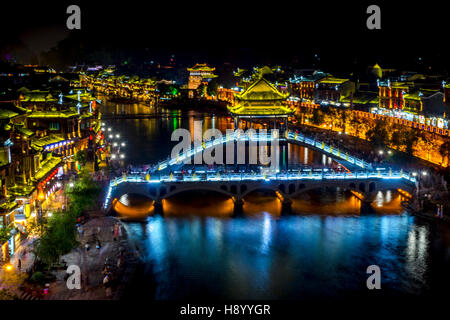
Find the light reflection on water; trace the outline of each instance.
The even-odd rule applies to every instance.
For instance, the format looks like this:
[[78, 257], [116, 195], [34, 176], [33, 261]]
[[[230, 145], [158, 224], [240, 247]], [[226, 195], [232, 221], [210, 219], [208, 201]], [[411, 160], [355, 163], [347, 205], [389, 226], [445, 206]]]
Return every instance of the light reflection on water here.
[[[390, 206], [398, 208], [395, 214], [384, 215], [379, 207], [371, 213], [356, 211], [352, 203], [354, 197], [342, 192], [332, 192], [325, 190], [323, 195], [320, 191], [314, 191], [294, 201], [296, 208], [308, 208], [315, 211], [280, 216], [279, 212], [272, 213], [272, 205], [280, 202], [267, 196], [256, 194], [247, 201], [243, 217], [231, 217], [232, 211], [216, 214], [221, 205], [202, 208], [203, 213], [195, 214], [196, 204], [206, 199], [203, 195], [189, 195], [189, 203], [184, 198], [167, 200], [164, 207], [179, 212], [176, 216], [149, 216], [143, 224], [132, 222], [127, 223], [127, 229], [144, 254], [146, 263], [152, 266], [152, 271], [143, 277], [153, 277], [156, 285], [155, 299], [177, 299], [197, 297], [239, 299], [295, 299], [321, 297], [336, 297], [365, 290], [366, 268], [373, 264], [379, 265], [382, 271], [382, 288], [393, 294], [424, 294], [432, 290], [430, 278], [442, 276], [438, 274], [431, 275], [432, 261], [443, 257], [430, 257], [431, 246], [447, 229], [436, 232], [432, 226], [420, 223], [401, 209], [399, 194], [383, 195], [384, 199], [391, 198]], [[337, 210], [330, 214], [333, 201]], [[264, 198], [262, 204], [255, 201], [260, 197]], [[448, 238], [447, 243], [441, 244], [448, 248]]]
[[[115, 209], [131, 219], [144, 218], [144, 222], [129, 222], [125, 224], [129, 235], [143, 253], [147, 268], [126, 296], [147, 299], [153, 297], [146, 284], [154, 280], [156, 286], [155, 299], [207, 298], [252, 299], [296, 299], [310, 297], [335, 297], [356, 292], [360, 294], [366, 292], [367, 266], [375, 264], [381, 267], [383, 293], [421, 294], [443, 288], [448, 282], [450, 237], [448, 227], [421, 221], [404, 212], [400, 205], [402, 198], [395, 192], [379, 193], [372, 206], [372, 212], [361, 212], [361, 203], [357, 198], [340, 190], [315, 190], [295, 198], [292, 205], [293, 215], [281, 216], [281, 203], [269, 193], [252, 194], [246, 197], [243, 217], [233, 217], [233, 202], [229, 199], [212, 194], [182, 195], [163, 202], [164, 217], [154, 215], [150, 200], [131, 195], [119, 200], [126, 205]], [[121, 134], [127, 143], [127, 163], [139, 165], [156, 162], [170, 154], [174, 142], [169, 141], [173, 130], [181, 127], [193, 130], [194, 120], [202, 117], [192, 112], [189, 116], [105, 121], [115, 131]], [[301, 146], [289, 145], [289, 162], [312, 165], [328, 165], [333, 162], [330, 158]], [[205, 116], [202, 130], [215, 126], [223, 131], [231, 126], [233, 122], [229, 118]], [[142, 105], [118, 105], [113, 106], [114, 112], [137, 113], [145, 111]], [[102, 113], [108, 113], [109, 104], [102, 105]]]
[[291, 216], [279, 218], [263, 212], [259, 217], [236, 218], [198, 217], [176, 218], [150, 217], [144, 227], [148, 230], [144, 236], [139, 223], [127, 223], [128, 231], [143, 250], [147, 263], [153, 266], [152, 274], [157, 285], [155, 299], [172, 299], [194, 297], [245, 299], [273, 299], [333, 296], [351, 291], [357, 291], [365, 287], [367, 265], [375, 264], [381, 267], [383, 288], [395, 292], [421, 294], [428, 289], [426, 274], [428, 270], [427, 253], [430, 235], [426, 228], [414, 225], [414, 218], [406, 214], [380, 217], [374, 215], [357, 217], [309, 216]]

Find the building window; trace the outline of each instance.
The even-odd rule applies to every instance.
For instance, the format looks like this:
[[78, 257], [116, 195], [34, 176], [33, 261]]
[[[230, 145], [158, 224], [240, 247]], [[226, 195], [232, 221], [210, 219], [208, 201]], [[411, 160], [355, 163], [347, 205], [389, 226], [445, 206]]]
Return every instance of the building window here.
[[51, 122], [49, 126], [50, 130], [60, 130], [60, 126], [59, 122]]

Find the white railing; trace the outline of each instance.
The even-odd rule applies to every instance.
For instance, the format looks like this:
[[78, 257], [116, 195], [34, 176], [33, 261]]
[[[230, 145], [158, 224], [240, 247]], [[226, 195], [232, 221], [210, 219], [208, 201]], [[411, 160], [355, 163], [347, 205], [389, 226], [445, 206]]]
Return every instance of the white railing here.
[[293, 180], [297, 181], [302, 180], [353, 180], [376, 179], [393, 179], [397, 180], [402, 179], [415, 183], [416, 178], [410, 174], [406, 173], [402, 170], [398, 171], [386, 170], [370, 170], [350, 172], [337, 172], [327, 169], [313, 170], [309, 169], [288, 171], [284, 173], [222, 173], [215, 171], [211, 171], [199, 173], [187, 174], [153, 174], [155, 175], [145, 174], [125, 175], [121, 177], [111, 180], [105, 202], [105, 208], [108, 206], [112, 191], [115, 187], [124, 182], [133, 183], [143, 183], [150, 184], [171, 183], [175, 182], [180, 183], [203, 182], [221, 182], [244, 181], [282, 181]]
[[[236, 130], [233, 134], [225, 135], [223, 137], [206, 142], [199, 146], [192, 147], [189, 151], [181, 153], [175, 158], [159, 162], [156, 166], [156, 171], [160, 171], [174, 165], [181, 164], [184, 160], [193, 156], [205, 150], [220, 144], [224, 144], [230, 140], [241, 141], [266, 141], [268, 142], [273, 141], [274, 137], [270, 134], [262, 135], [264, 134], [257, 133], [249, 137], [249, 135], [245, 133], [240, 135]], [[330, 145], [325, 144], [324, 142], [307, 137], [300, 133], [290, 132], [286, 132], [281, 139], [285, 139], [298, 142], [301, 142], [314, 147], [343, 160], [347, 161], [364, 169], [370, 169], [372, 168], [371, 164], [361, 159], [355, 157], [345, 152], [341, 152], [341, 150]]]

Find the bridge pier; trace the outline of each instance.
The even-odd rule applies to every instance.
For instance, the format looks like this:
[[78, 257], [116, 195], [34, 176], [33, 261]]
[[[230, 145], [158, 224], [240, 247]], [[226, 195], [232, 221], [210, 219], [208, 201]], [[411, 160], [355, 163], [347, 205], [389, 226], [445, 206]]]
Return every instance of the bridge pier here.
[[233, 215], [235, 216], [242, 215], [243, 213], [243, 205], [244, 203], [242, 199], [235, 199], [234, 202], [234, 210]]
[[160, 199], [156, 199], [158, 200], [155, 200], [153, 205], [154, 209], [154, 214], [157, 215], [163, 215], [163, 207], [162, 200]]
[[373, 207], [371, 205], [372, 201], [364, 200], [361, 201], [360, 214], [364, 214], [373, 213]]
[[288, 199], [284, 199], [286, 200], [282, 201], [281, 214], [281, 215], [290, 214], [292, 211], [292, 200]]

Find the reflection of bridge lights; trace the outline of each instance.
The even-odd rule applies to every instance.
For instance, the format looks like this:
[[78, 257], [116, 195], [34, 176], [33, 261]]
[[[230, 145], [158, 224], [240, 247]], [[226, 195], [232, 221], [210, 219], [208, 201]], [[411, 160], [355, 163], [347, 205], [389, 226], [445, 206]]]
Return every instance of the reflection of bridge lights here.
[[113, 135], [109, 135], [109, 138], [112, 139], [113, 137]]
[[121, 153], [120, 158], [124, 158], [125, 156], [126, 155], [122, 154]]
[[108, 131], [111, 131], [111, 128], [108, 128]]
[[120, 135], [118, 134], [116, 134], [116, 138], [120, 138]]
[[113, 143], [113, 146], [116, 147], [117, 147], [118, 144], [117, 143]]
[[113, 159], [117, 158], [116, 157], [116, 155], [114, 154], [110, 157]]
[[125, 146], [125, 143], [123, 142], [122, 141], [121, 146]]

